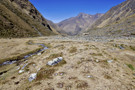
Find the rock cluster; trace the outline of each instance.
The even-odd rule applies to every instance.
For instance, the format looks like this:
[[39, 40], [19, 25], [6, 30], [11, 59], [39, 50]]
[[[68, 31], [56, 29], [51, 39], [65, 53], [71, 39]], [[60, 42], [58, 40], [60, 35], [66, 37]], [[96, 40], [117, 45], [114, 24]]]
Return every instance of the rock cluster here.
[[63, 58], [61, 57], [60, 57], [53, 59], [53, 60], [48, 62], [47, 65], [52, 66], [57, 64], [63, 60]]

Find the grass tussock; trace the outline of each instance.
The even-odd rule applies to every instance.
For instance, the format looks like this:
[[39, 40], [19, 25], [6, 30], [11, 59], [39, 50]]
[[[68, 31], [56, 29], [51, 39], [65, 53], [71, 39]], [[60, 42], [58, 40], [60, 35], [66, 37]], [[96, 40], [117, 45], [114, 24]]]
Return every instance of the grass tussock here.
[[129, 50], [130, 49], [134, 51], [135, 51], [135, 47], [134, 46], [130, 46], [123, 44], [113, 44], [114, 47], [121, 49], [123, 48], [124, 49], [128, 49]]
[[60, 48], [59, 46], [59, 50], [64, 50], [66, 48], [63, 44]]
[[105, 79], [112, 79], [112, 77], [106, 74], [104, 76]]
[[103, 68], [109, 68], [109, 64], [108, 64], [107, 60], [101, 60], [100, 62], [100, 66]]
[[55, 70], [54, 68], [43, 68], [37, 73], [37, 77], [36, 80], [42, 80], [46, 79], [51, 78], [52, 74], [56, 71]]
[[135, 69], [132, 64], [127, 64], [127, 65], [131, 70], [135, 70]]
[[69, 49], [69, 53], [73, 53], [77, 52], [77, 48], [76, 47], [72, 47]]
[[53, 48], [52, 47], [51, 43], [45, 43], [44, 45], [49, 48]]
[[88, 87], [88, 83], [86, 81], [78, 80], [76, 82], [75, 80], [76, 86], [76, 88], [80, 89], [83, 88], [83, 89]]
[[82, 62], [83, 61], [78, 61], [77, 64], [81, 64]]
[[51, 60], [58, 57], [62, 57], [63, 55], [62, 51], [61, 53], [53, 54], [52, 54], [48, 57], [45, 59], [50, 60]]
[[29, 40], [25, 43], [28, 45], [30, 45], [34, 43], [34, 41], [33, 40]]
[[29, 71], [29, 67], [35, 64], [36, 66], [36, 63], [34, 62], [29, 63], [25, 68], [25, 71]]
[[91, 53], [91, 55], [96, 56], [103, 56], [102, 53]]
[[130, 46], [130, 49], [134, 51], [135, 51], [135, 46]]
[[89, 44], [86, 44], [83, 46], [88, 47], [89, 47]]

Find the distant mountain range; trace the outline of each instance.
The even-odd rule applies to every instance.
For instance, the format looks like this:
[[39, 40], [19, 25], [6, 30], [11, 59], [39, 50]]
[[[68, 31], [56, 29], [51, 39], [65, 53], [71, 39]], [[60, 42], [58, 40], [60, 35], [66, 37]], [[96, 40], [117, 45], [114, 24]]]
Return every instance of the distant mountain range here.
[[28, 0], [0, 0], [0, 37], [27, 37], [44, 36], [53, 35], [55, 34], [51, 28], [51, 27], [47, 22], [46, 20], [38, 11]]
[[59, 34], [64, 35], [81, 35], [100, 36], [134, 36], [135, 34], [135, 0], [127, 0], [124, 2], [116, 6], [111, 8], [108, 12], [104, 14], [100, 14], [98, 13], [94, 15], [91, 15], [83, 13], [78, 14], [76, 17], [72, 17], [61, 22], [56, 24], [49, 20], [46, 20], [39, 12], [29, 1], [30, 0], [0, 0], [0, 38], [4, 38], [15, 37], [13, 38], [20, 37], [29, 37], [46, 36]]
[[135, 35], [135, 0], [126, 0], [126, 1], [114, 7], [113, 7], [106, 13], [100, 18], [90, 27], [89, 28], [87, 32], [85, 32], [91, 34], [89, 35], [100, 36], [128, 36]]
[[79, 13], [81, 14], [78, 14], [78, 16], [70, 18], [60, 22], [60, 23], [57, 24], [58, 26], [61, 30], [59, 30], [59, 32], [68, 34], [69, 35], [76, 35], [81, 32], [81, 31], [86, 29], [92, 25], [96, 20], [100, 18], [103, 14], [99, 14], [91, 15], [83, 13]]

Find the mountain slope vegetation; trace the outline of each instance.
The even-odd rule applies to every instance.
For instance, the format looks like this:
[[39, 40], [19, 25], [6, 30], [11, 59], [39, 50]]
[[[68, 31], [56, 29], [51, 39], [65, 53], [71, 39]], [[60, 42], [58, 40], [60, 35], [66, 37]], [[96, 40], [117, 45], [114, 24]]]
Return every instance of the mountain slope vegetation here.
[[88, 33], [91, 35], [98, 36], [128, 36], [135, 35], [135, 28], [134, 30], [135, 26], [135, 1], [133, 0], [126, 0], [126, 1], [114, 7], [113, 7], [106, 13], [100, 18], [90, 27], [89, 28], [87, 32]]
[[14, 0], [1, 0], [0, 3], [0, 19], [1, 17], [0, 22], [0, 37], [8, 38], [11, 37], [28, 37], [43, 36], [54, 35], [54, 33], [46, 21], [45, 17], [44, 19], [43, 17], [33, 5], [27, 0], [20, 0], [22, 1]]

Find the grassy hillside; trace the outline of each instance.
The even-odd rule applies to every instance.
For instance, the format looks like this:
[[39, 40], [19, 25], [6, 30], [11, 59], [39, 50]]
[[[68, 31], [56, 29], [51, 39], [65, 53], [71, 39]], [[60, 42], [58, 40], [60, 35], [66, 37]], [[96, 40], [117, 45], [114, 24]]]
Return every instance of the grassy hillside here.
[[126, 1], [118, 5], [113, 7], [99, 19], [93, 24], [91, 28], [101, 28], [107, 25], [109, 25], [115, 22], [117, 22], [122, 19], [129, 16], [134, 14], [135, 12], [135, 1], [133, 0], [126, 0]]
[[135, 14], [134, 14], [130, 16], [129, 16], [118, 21], [112, 23], [112, 24], [104, 26], [105, 27], [99, 28], [90, 29], [86, 32], [88, 33], [92, 36], [111, 36], [115, 37], [120, 36], [135, 36]]
[[[31, 13], [34, 13], [30, 10], [36, 10], [32, 4], [28, 1], [23, 0], [19, 2], [23, 3], [22, 2], [26, 4], [21, 5], [12, 0], [1, 0], [0, 3], [0, 19], [1, 17], [0, 22], [0, 37], [6, 38], [9, 37], [30, 37], [49, 35], [54, 35], [54, 33], [52, 32], [50, 27], [40, 13], [37, 11], [38, 12], [32, 15]], [[27, 5], [28, 5], [29, 9], [22, 7], [26, 5]], [[31, 8], [33, 9], [30, 9]], [[39, 18], [40, 17], [42, 18]]]
[[133, 0], [126, 0], [126, 1], [114, 7], [113, 7], [106, 13], [100, 18], [88, 29], [87, 33], [88, 33], [92, 36], [115, 36], [113, 37], [118, 36], [134, 36], [135, 34], [135, 1]]

